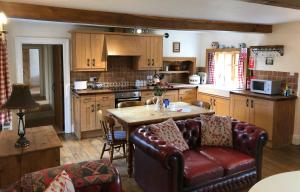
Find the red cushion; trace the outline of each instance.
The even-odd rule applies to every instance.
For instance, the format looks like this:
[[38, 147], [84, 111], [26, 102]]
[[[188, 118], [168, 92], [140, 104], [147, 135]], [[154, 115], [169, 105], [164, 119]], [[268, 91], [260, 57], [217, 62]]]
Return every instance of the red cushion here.
[[225, 174], [226, 175], [232, 174], [250, 169], [255, 168], [255, 159], [248, 155], [240, 152], [231, 148], [221, 147], [202, 146], [200, 152], [207, 157], [212, 160], [216, 162], [224, 168]]
[[183, 153], [184, 163], [184, 181], [186, 186], [197, 184], [204, 183], [208, 181], [222, 177], [224, 174], [223, 168], [219, 165], [214, 162], [198, 152], [194, 151], [187, 151]]

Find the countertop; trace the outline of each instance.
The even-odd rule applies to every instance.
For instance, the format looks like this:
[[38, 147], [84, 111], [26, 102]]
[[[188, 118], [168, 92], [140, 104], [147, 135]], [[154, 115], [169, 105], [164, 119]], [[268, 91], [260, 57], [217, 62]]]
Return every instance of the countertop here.
[[268, 100], [275, 101], [292, 100], [297, 99], [297, 96], [293, 95], [286, 97], [287, 96], [277, 95], [267, 95], [263, 94], [255, 93], [245, 90], [239, 90], [237, 91], [230, 91], [231, 94], [235, 94], [247, 96], [257, 98]]
[[[109, 89], [95, 89], [77, 90], [73, 90], [73, 93], [76, 95], [89, 95], [98, 94], [113, 93], [120, 92], [137, 91], [152, 91], [154, 88], [154, 86], [146, 86], [142, 87], [137, 87], [134, 89], [115, 90]], [[173, 86], [166, 89], [169, 90], [187, 89], [190, 89], [197, 88], [198, 85], [185, 84], [181, 84], [173, 83], [169, 85]]]

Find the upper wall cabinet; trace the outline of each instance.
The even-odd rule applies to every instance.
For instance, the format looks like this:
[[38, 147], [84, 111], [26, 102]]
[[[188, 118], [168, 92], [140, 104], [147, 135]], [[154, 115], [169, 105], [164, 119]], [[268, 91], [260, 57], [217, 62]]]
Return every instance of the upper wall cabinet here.
[[92, 33], [79, 32], [76, 32], [72, 33], [72, 70], [75, 71], [105, 71], [107, 66], [106, 61], [107, 60], [105, 44], [104, 34]]
[[138, 70], [152, 70], [156, 69], [158, 70], [162, 68], [163, 52], [163, 37], [161, 36], [140, 36], [139, 38], [141, 46], [142, 53], [138, 61]]

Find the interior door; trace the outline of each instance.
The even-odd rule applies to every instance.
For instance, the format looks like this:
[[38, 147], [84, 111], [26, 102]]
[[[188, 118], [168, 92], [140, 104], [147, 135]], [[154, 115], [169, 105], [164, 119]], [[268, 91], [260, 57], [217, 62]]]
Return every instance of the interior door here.
[[231, 103], [230, 108], [230, 115], [234, 118], [241, 121], [249, 122], [249, 110], [250, 102], [249, 98], [244, 96], [236, 95], [231, 94], [231, 98], [230, 103]]
[[273, 116], [274, 102], [266, 100], [257, 99], [251, 98], [250, 105], [250, 123], [251, 123], [266, 130], [268, 132], [269, 140], [272, 140], [273, 128]]
[[91, 57], [92, 61], [91, 62], [92, 68], [98, 69], [102, 69], [105, 70], [106, 68], [106, 51], [104, 45], [105, 45], [104, 40], [104, 34], [91, 34]]
[[53, 74], [54, 76], [53, 81], [54, 101], [54, 113], [55, 125], [58, 131], [64, 131], [64, 95], [63, 70], [63, 62], [62, 45], [53, 45]]

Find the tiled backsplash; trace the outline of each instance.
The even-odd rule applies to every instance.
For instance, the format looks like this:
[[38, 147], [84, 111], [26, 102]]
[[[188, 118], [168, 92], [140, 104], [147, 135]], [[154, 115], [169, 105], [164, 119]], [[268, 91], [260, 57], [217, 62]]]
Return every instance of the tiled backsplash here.
[[283, 90], [284, 89], [286, 85], [286, 83], [288, 84], [289, 88], [291, 88], [293, 92], [293, 94], [297, 94], [298, 86], [298, 73], [295, 73], [292, 75], [288, 72], [266, 71], [254, 70], [253, 72], [253, 76], [258, 79], [278, 80], [279, 80], [283, 81], [282, 82], [281, 86]]
[[[135, 69], [134, 61], [134, 57], [126, 56], [121, 56], [119, 57], [116, 56], [112, 57], [108, 57], [108, 71], [104, 72], [71, 72], [71, 81], [73, 84], [74, 80], [89, 80], [89, 77], [97, 77], [99, 82], [119, 82], [123, 81], [134, 82], [137, 80], [145, 80], [147, 79], [147, 75], [153, 75], [155, 71], [153, 70], [144, 71], [140, 71]], [[164, 79], [168, 82], [185, 83], [189, 82], [188, 81], [188, 74], [166, 74]]]

